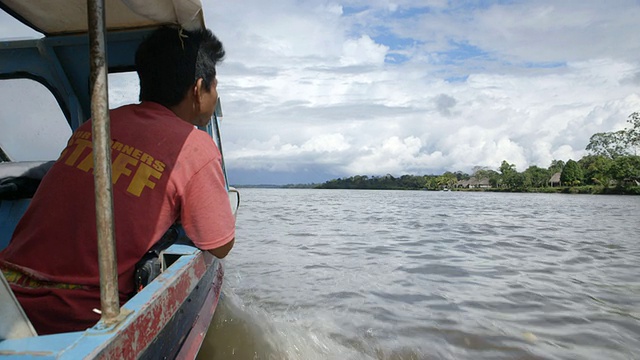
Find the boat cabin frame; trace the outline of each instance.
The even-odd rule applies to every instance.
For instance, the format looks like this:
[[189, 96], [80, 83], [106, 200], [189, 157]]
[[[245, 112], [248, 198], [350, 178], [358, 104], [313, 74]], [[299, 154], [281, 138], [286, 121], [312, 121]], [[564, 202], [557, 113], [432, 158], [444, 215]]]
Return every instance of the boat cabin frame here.
[[[0, 305], [0, 321], [9, 326], [8, 318], [23, 327], [23, 331], [0, 330], [0, 358], [49, 359], [112, 358], [124, 359], [145, 358], [194, 358], [203, 340], [220, 296], [224, 271], [221, 262], [210, 254], [188, 245], [186, 236], [183, 232], [177, 244], [172, 245], [161, 254], [167, 266], [164, 272], [121, 307], [117, 306], [115, 316], [104, 317], [96, 325], [86, 331], [40, 336], [30, 331], [28, 322], [4, 281], [0, 285], [0, 299], [6, 304], [11, 300], [11, 306]], [[98, 0], [89, 0], [87, 5], [89, 14], [89, 27], [96, 27], [92, 36], [86, 33], [64, 34], [46, 34], [42, 39], [0, 42], [0, 80], [27, 78], [41, 83], [54, 95], [72, 131], [91, 117], [97, 123], [96, 106], [108, 107], [106, 91], [106, 73], [134, 71], [135, 51], [142, 40], [162, 23], [107, 31], [108, 25], [104, 24], [105, 2]], [[29, 199], [0, 200], [0, 250], [6, 246], [18, 220], [28, 206]], [[0, 160], [0, 177], [24, 175], [29, 168], [43, 163], [13, 163], [3, 151]], [[221, 107], [219, 103], [210, 125], [203, 129], [211, 135], [222, 153], [220, 126]], [[29, 25], [9, 4], [21, 2], [0, 0], [0, 7]], [[227, 184], [234, 214], [239, 206], [239, 193]], [[106, 64], [107, 72], [91, 74], [90, 68], [95, 68], [95, 62]], [[100, 93], [92, 95], [97, 80], [103, 88]], [[106, 8], [113, 7], [117, 0], [108, 0]], [[198, 21], [204, 26], [201, 8]], [[108, 188], [104, 195], [108, 196], [107, 202], [112, 201]], [[108, 275], [113, 277], [115, 270], [107, 268]], [[109, 158], [100, 161], [109, 167]], [[97, 192], [103, 191], [102, 186], [97, 186]], [[96, 179], [99, 164], [96, 160]], [[108, 130], [108, 111], [106, 126]], [[117, 297], [117, 279], [115, 293]]]

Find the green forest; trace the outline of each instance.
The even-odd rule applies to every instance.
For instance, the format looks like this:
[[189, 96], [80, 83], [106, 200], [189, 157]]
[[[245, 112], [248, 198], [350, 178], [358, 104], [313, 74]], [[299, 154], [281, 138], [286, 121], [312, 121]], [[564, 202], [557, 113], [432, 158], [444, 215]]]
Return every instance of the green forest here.
[[618, 194], [640, 194], [640, 157], [638, 153], [640, 146], [640, 113], [636, 112], [629, 115], [627, 122], [630, 126], [615, 132], [596, 133], [592, 135], [586, 149], [589, 154], [578, 160], [553, 160], [548, 167], [531, 166], [523, 171], [518, 171], [515, 165], [504, 160], [498, 169], [476, 166], [470, 174], [460, 171], [448, 172], [438, 175], [403, 175], [397, 178], [390, 174], [379, 176], [356, 175], [351, 177], [334, 179], [316, 186], [322, 189], [373, 189], [483, 191], [536, 192], [597, 193]]

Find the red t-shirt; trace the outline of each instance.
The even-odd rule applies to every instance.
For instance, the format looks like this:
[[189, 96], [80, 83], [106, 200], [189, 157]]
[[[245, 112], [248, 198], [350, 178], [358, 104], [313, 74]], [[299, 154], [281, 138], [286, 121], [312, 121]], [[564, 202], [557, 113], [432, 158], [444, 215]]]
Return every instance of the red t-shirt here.
[[[179, 118], [167, 108], [156, 103], [146, 102], [141, 104], [124, 106], [110, 112], [112, 145], [112, 175], [119, 290], [122, 302], [134, 291], [134, 266], [176, 220], [180, 221], [186, 233], [199, 249], [208, 250], [222, 246], [234, 238], [235, 224], [228, 197], [218, 148], [207, 134]], [[75, 131], [59, 159], [43, 179], [25, 214], [17, 226], [9, 246], [0, 253], [0, 264], [28, 275], [33, 279], [82, 286], [89, 290], [12, 287], [27, 314], [39, 333], [80, 330], [93, 325], [100, 317], [92, 309], [100, 308], [98, 256], [97, 252], [91, 123], [87, 122]]]

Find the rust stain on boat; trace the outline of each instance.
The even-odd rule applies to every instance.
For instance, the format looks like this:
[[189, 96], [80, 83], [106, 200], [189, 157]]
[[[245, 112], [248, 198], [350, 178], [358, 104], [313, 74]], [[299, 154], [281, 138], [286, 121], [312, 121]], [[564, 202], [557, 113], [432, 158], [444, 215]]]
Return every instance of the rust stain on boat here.
[[166, 279], [167, 289], [158, 296], [149, 300], [148, 307], [134, 320], [132, 324], [123, 330], [117, 341], [107, 346], [97, 357], [102, 358], [135, 359], [135, 355], [145, 350], [153, 341], [179, 309], [181, 305], [187, 298], [206, 271], [208, 266], [213, 266], [214, 259], [208, 259], [202, 252], [188, 265], [186, 271], [171, 278]]

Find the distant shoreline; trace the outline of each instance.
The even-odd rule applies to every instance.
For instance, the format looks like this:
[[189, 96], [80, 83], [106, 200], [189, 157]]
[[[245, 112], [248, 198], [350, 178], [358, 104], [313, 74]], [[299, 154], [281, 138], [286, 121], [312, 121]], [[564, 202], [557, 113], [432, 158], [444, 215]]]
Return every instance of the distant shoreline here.
[[[445, 191], [456, 192], [490, 192], [513, 193], [537, 193], [580, 194], [603, 195], [640, 195], [640, 186], [619, 188], [613, 187], [604, 188], [606, 187], [589, 185], [590, 186], [582, 186], [566, 187], [562, 186], [538, 188], [520, 189], [494, 188], [453, 188]], [[311, 189], [326, 190], [329, 188], [320, 187], [321, 184], [299, 184], [277, 185], [264, 184], [260, 185], [231, 185], [239, 189], [248, 188], [271, 189]], [[443, 190], [432, 190], [424, 188], [376, 188], [336, 187], [329, 190], [392, 190], [403, 191], [401, 190], [438, 192]]]
[[288, 188], [311, 189], [316, 188], [321, 184], [291, 184], [283, 185], [263, 184], [260, 184], [256, 185], [231, 185], [232, 187], [240, 189], [245, 188]]

